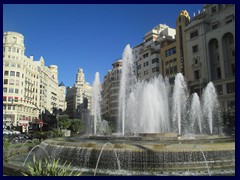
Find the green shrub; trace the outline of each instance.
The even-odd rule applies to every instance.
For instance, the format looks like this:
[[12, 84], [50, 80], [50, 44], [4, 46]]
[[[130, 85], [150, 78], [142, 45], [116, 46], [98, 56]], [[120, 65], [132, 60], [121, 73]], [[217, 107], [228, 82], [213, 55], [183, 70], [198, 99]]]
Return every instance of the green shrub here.
[[78, 119], [73, 119], [71, 122], [71, 124], [69, 128], [73, 134], [76, 134], [81, 133], [79, 134], [83, 133], [84, 126], [83, 125], [83, 121]]
[[52, 135], [49, 135], [53, 138], [62, 137], [64, 136], [64, 132], [63, 132], [59, 129], [53, 129], [50, 134]]
[[70, 170], [70, 167], [71, 163], [66, 166], [66, 160], [64, 164], [60, 166], [59, 162], [60, 160], [61, 159], [55, 160], [55, 159], [51, 162], [48, 161], [48, 159], [40, 160], [36, 160], [35, 156], [33, 156], [33, 162], [27, 164], [27, 172], [23, 172], [21, 173], [25, 176], [80, 176], [81, 174], [81, 172], [75, 172], [74, 170]]

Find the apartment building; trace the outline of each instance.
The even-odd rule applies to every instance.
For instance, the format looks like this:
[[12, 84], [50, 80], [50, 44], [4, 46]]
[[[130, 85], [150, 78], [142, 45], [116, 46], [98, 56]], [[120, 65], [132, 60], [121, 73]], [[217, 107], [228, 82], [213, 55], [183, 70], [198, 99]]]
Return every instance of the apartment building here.
[[67, 106], [66, 112], [69, 116], [71, 118], [75, 118], [82, 119], [81, 112], [83, 108], [83, 104], [85, 97], [88, 101], [88, 107], [87, 107], [90, 111], [91, 113], [92, 95], [92, 87], [88, 84], [90, 83], [85, 82], [85, 76], [82, 68], [79, 68], [77, 73], [75, 83], [73, 87], [67, 87], [67, 92], [66, 96]]
[[144, 37], [143, 36], [144, 42], [134, 47], [133, 48], [133, 52], [135, 60], [136, 69], [135, 76], [136, 74], [138, 80], [145, 80], [147, 81], [154, 77], [158, 76], [159, 74], [163, 74], [163, 66], [160, 52], [161, 48], [162, 41], [166, 40], [167, 39], [171, 40], [175, 39], [175, 30], [171, 28], [170, 29], [167, 25], [159, 24], [159, 25], [153, 28], [153, 29], [146, 33]]
[[48, 67], [44, 65], [44, 60], [42, 56], [38, 61], [34, 61], [33, 56], [27, 57], [25, 54], [24, 37], [22, 34], [15, 32], [4, 32], [3, 39], [3, 123], [5, 127], [22, 126], [22, 131], [27, 131], [28, 129], [29, 122], [39, 122], [39, 116], [45, 109], [51, 112], [53, 107], [58, 107], [58, 70], [57, 66], [53, 65]]
[[107, 75], [104, 77], [104, 81], [102, 85], [102, 97], [103, 103], [102, 114], [104, 119], [108, 120], [110, 124], [114, 127], [116, 126], [116, 124], [118, 116], [118, 105], [119, 97], [120, 81], [121, 77], [122, 61], [121, 59], [117, 59], [112, 65], [112, 69], [108, 71]]

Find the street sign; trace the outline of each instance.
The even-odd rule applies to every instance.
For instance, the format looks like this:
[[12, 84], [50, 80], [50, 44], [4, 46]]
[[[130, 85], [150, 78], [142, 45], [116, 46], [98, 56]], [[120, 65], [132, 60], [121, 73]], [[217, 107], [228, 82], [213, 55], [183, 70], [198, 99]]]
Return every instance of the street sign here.
[[40, 119], [39, 124], [43, 124], [43, 121], [41, 120]]

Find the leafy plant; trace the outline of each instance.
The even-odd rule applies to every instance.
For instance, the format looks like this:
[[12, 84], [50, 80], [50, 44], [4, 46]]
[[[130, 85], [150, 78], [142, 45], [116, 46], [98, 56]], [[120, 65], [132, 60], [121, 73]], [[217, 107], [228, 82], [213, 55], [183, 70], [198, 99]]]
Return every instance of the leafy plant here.
[[73, 119], [72, 121], [69, 129], [70, 129], [72, 133], [77, 133], [75, 134], [80, 133], [83, 131], [83, 121], [78, 119]]
[[63, 137], [64, 133], [65, 132], [63, 132], [59, 129], [55, 128], [57, 129], [53, 129], [50, 134], [51, 134], [51, 136], [52, 138]]
[[23, 172], [21, 173], [25, 176], [80, 176], [81, 174], [81, 172], [77, 172], [73, 170], [70, 170], [70, 166], [71, 164], [70, 162], [67, 166], [66, 164], [66, 160], [63, 165], [60, 165], [59, 163], [60, 159], [57, 160], [53, 159], [50, 163], [48, 159], [44, 159], [43, 162], [40, 158], [40, 160], [36, 160], [35, 156], [33, 156], [33, 161], [32, 163], [28, 163], [27, 166], [28, 172]]
[[58, 126], [59, 127], [62, 129], [66, 129], [70, 127], [71, 123], [71, 120], [70, 120], [68, 115], [59, 115]]

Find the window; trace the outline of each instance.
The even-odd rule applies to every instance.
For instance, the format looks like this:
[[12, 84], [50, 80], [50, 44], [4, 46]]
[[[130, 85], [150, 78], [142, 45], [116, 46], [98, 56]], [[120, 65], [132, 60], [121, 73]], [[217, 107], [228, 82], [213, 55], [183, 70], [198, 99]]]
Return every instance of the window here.
[[144, 75], [147, 75], [148, 74], [148, 70], [146, 71], [144, 71]]
[[157, 63], [159, 63], [159, 59], [157, 58], [153, 59], [152, 60], [152, 64]]
[[6, 96], [3, 96], [3, 101], [6, 101]]
[[14, 88], [9, 88], [9, 93], [14, 93]]
[[16, 72], [16, 77], [20, 77], [20, 72]]
[[235, 16], [231, 15], [226, 17], [226, 22], [225, 20], [226, 24], [233, 22], [233, 17]]
[[145, 42], [148, 42], [152, 40], [151, 36], [150, 38], [146, 39]]
[[13, 47], [13, 52], [16, 52], [16, 47]]
[[231, 64], [232, 74], [235, 75], [235, 64]]
[[177, 66], [174, 66], [174, 74], [177, 74]]
[[18, 102], [18, 97], [15, 97], [15, 102]]
[[13, 102], [13, 97], [8, 97], [8, 102]]
[[222, 89], [222, 85], [216, 85], [218, 86], [214, 86], [216, 87], [216, 91], [218, 95], [222, 95], [223, 93]]
[[148, 62], [145, 62], [144, 65], [144, 67], [148, 66]]
[[235, 91], [235, 83], [234, 82], [232, 83], [228, 83], [227, 86], [227, 93], [234, 93]]
[[223, 9], [223, 5], [222, 4], [218, 4], [218, 9], [221, 10]]
[[220, 25], [218, 21], [216, 23], [215, 21], [212, 25], [212, 30], [217, 29], [219, 26]]
[[19, 48], [17, 48], [17, 53], [19, 53]]
[[[13, 63], [11, 63], [11, 67], [15, 67], [15, 64]], [[13, 59], [15, 59], [15, 56], [13, 56]]]
[[191, 39], [198, 36], [198, 30], [196, 30], [190, 33], [190, 37]]
[[148, 53], [147, 53], [143, 55], [143, 58], [147, 58], [148, 57]]
[[166, 69], [166, 75], [169, 75], [169, 69]]
[[215, 41], [214, 44], [215, 44], [215, 48], [218, 49], [219, 45], [218, 47], [218, 41]]
[[221, 79], [221, 70], [219, 66], [216, 70], [217, 72], [217, 78], [220, 79]]
[[11, 47], [9, 47], [8, 50], [8, 52], [11, 52]]
[[198, 45], [196, 45], [192, 47], [192, 52], [194, 53], [198, 52]]
[[15, 71], [10, 71], [10, 76], [15, 76]]
[[8, 84], [8, 79], [4, 79], [4, 84]]
[[19, 93], [19, 89], [15, 89], [15, 93], [18, 94]]
[[137, 66], [137, 69], [141, 69], [141, 64]]
[[7, 93], [5, 92], [7, 92], [7, 88], [3, 88], [3, 92]]
[[159, 72], [159, 67], [156, 67], [152, 69], [153, 74], [155, 72]]
[[18, 85], [19, 85], [19, 80], [16, 80], [15, 84]]
[[214, 5], [211, 9], [212, 14], [216, 13], [217, 11], [217, 7], [215, 6]]
[[9, 79], [9, 85], [14, 85], [14, 79]]
[[165, 57], [171, 56], [172, 55], [176, 53], [176, 47], [175, 47], [173, 48], [172, 48], [168, 50], [165, 51]]
[[230, 36], [229, 39], [229, 43], [232, 44], [234, 43], [233, 36]]
[[195, 71], [194, 72], [194, 76], [195, 80], [199, 80], [199, 71], [197, 70]]
[[9, 71], [5, 71], [4, 74], [6, 76], [10, 75], [9, 74]]

